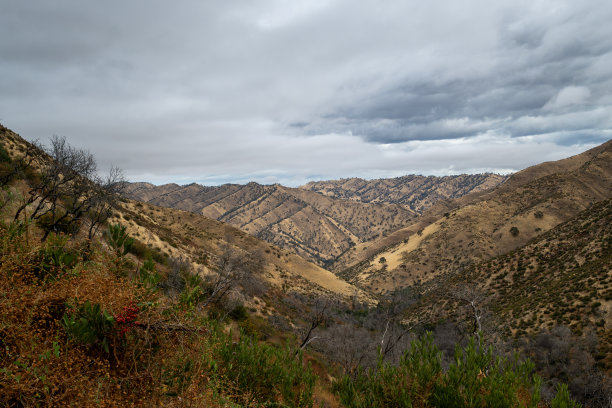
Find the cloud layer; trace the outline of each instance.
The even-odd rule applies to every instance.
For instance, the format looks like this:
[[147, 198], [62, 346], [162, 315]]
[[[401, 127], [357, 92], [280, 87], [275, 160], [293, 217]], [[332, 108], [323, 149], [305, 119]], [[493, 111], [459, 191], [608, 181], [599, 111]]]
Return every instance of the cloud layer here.
[[255, 2], [180, 2], [145, 1], [88, 3], [64, 0], [19, 2], [10, 0], [0, 14], [0, 120], [27, 138], [46, 140], [52, 133], [66, 136], [71, 143], [92, 150], [102, 165], [119, 164], [133, 180], [217, 183], [254, 180], [295, 185], [316, 178], [395, 176], [410, 173], [441, 174], [480, 171], [512, 171], [546, 160], [568, 156], [611, 138], [612, 122], [612, 4], [605, 1], [451, 1], [425, 2], [324, 0], [296, 2], [266, 0]]

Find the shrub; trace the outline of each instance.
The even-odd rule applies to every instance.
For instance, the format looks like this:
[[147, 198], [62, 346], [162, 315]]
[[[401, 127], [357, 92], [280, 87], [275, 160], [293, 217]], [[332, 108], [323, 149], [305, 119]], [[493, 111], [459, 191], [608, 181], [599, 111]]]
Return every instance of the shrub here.
[[558, 384], [557, 389], [557, 393], [551, 402], [551, 408], [580, 408], [581, 405], [572, 400], [569, 394], [568, 388], [566, 384]]
[[509, 231], [513, 237], [515, 237], [519, 235], [519, 230], [516, 226], [512, 226]]
[[237, 393], [226, 393], [237, 403], [242, 403], [256, 401], [265, 406], [309, 407], [313, 404], [313, 390], [316, 377], [309, 365], [305, 367], [300, 352], [296, 357], [294, 352], [288, 348], [279, 348], [266, 344], [259, 343], [257, 339], [242, 334], [238, 342], [232, 341], [232, 333], [226, 334], [218, 330], [213, 337], [215, 352], [209, 363], [213, 378], [220, 390], [235, 389]]
[[150, 257], [145, 260], [143, 264], [140, 268], [138, 272], [138, 279], [141, 284], [147, 288], [152, 290], [156, 289], [161, 280], [160, 274], [156, 271], [155, 262]]
[[100, 346], [107, 353], [109, 353], [110, 339], [115, 325], [115, 321], [114, 317], [101, 308], [100, 304], [92, 304], [88, 301], [76, 306], [67, 305], [68, 309], [72, 309], [72, 313], [66, 313], [63, 317], [61, 323], [69, 337], [82, 344]]
[[11, 160], [10, 156], [4, 147], [0, 143], [0, 163], [11, 163], [12, 160]]
[[[366, 372], [359, 370], [353, 377], [345, 376], [333, 384], [333, 389], [339, 396], [342, 403], [348, 407], [381, 407], [392, 406], [397, 407], [426, 406], [441, 407], [536, 407], [540, 402], [541, 379], [533, 374], [534, 364], [529, 361], [519, 362], [517, 355], [512, 361], [494, 356], [492, 348], [486, 348], [481, 344], [477, 344], [473, 337], [465, 348], [456, 347], [454, 360], [446, 371], [442, 372], [441, 361], [441, 353], [434, 344], [431, 333], [427, 333], [423, 338], [413, 342], [402, 358], [398, 366], [393, 366], [380, 360], [377, 367]], [[556, 398], [566, 404], [574, 404], [565, 388], [565, 393], [559, 392]], [[577, 405], [556, 405], [560, 407], [574, 407]]]
[[126, 227], [119, 224], [115, 224], [113, 225], [109, 225], [107, 240], [109, 244], [114, 250], [118, 257], [122, 257], [126, 255], [130, 250], [134, 243], [134, 239], [129, 236], [126, 231]]
[[39, 279], [43, 279], [50, 278], [55, 279], [59, 277], [67, 271], [75, 267], [79, 260], [79, 255], [76, 250], [68, 248], [67, 244], [69, 237], [61, 234], [52, 234], [46, 242], [44, 246], [38, 250], [39, 263], [35, 271], [35, 273]]
[[75, 234], [80, 229], [81, 223], [77, 217], [71, 215], [63, 214], [60, 216], [52, 212], [47, 212], [36, 220], [37, 225], [45, 231], [67, 234]]
[[238, 321], [242, 321], [248, 318], [248, 312], [246, 308], [243, 304], [238, 304], [229, 312], [229, 316], [234, 320]]

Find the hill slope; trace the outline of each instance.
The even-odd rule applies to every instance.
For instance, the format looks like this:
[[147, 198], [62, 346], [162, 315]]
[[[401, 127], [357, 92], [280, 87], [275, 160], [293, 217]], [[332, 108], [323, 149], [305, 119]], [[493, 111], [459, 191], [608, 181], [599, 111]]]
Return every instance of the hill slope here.
[[126, 196], [136, 200], [148, 202], [156, 205], [189, 211], [233, 225], [248, 233], [285, 248], [289, 248], [305, 258], [323, 264], [332, 260], [358, 243], [367, 241], [401, 227], [414, 217], [414, 213], [400, 205], [387, 205], [340, 200], [305, 190], [289, 188], [278, 185], [262, 185], [255, 183], [244, 185], [227, 184], [217, 187], [207, 187], [194, 184], [183, 186], [172, 184], [156, 186], [146, 183], [132, 183], [127, 187]]
[[612, 141], [586, 152], [558, 162], [546, 163], [526, 169], [512, 176], [503, 184], [492, 190], [471, 194], [451, 202], [441, 202], [426, 212], [415, 223], [369, 245], [358, 246], [342, 256], [336, 266], [337, 270], [344, 269], [344, 277], [378, 291], [387, 290], [427, 280], [439, 274], [459, 271], [472, 263], [487, 259], [510, 251], [524, 244], [531, 239], [563, 222], [567, 221], [595, 203], [612, 197]]
[[504, 182], [508, 177], [495, 174], [487, 173], [485, 174], [466, 174], [440, 177], [430, 176], [410, 175], [394, 178], [367, 180], [356, 178], [311, 182], [299, 188], [320, 193], [327, 196], [369, 203], [386, 203], [401, 204], [420, 214], [438, 201], [449, 199], [458, 198], [470, 193], [483, 191], [494, 187]]
[[308, 259], [323, 265], [328, 264], [354, 246], [387, 234], [407, 224], [415, 215], [442, 199], [459, 197], [470, 192], [482, 191], [503, 182], [506, 177], [490, 174], [441, 177], [406, 176], [394, 179], [383, 179], [368, 181], [357, 179], [310, 183], [298, 189], [274, 185], [261, 185], [254, 183], [243, 185], [228, 184], [217, 187], [209, 187], [193, 184], [182, 186], [171, 184], [157, 186], [147, 183], [133, 183], [129, 185], [126, 194], [130, 198], [162, 206], [190, 211], [231, 224], [246, 232], [282, 247], [291, 249]]

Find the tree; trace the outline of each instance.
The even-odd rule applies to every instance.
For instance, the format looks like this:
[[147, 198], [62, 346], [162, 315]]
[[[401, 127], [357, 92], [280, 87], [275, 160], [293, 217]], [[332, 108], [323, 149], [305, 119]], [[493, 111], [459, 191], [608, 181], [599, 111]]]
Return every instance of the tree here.
[[218, 259], [217, 267], [215, 273], [208, 277], [209, 289], [209, 296], [202, 306], [204, 307], [210, 304], [217, 303], [240, 281], [246, 276], [259, 271], [263, 266], [263, 259], [257, 254], [246, 254], [238, 253], [236, 249], [227, 243], [222, 248], [222, 252]]
[[34, 144], [30, 145], [24, 157], [19, 160], [21, 170], [25, 171], [36, 162], [40, 168], [40, 173], [30, 178], [30, 188], [24, 201], [15, 212], [14, 220], [18, 220], [23, 212], [25, 218], [35, 221], [44, 228], [43, 242], [51, 232], [76, 233], [81, 227], [84, 220], [88, 220], [88, 235], [91, 239], [102, 223], [106, 221], [124, 185], [122, 173], [119, 169], [113, 167], [105, 179], [100, 178], [97, 173], [97, 164], [93, 155], [87, 150], [72, 148], [63, 137], [53, 136], [49, 148], [44, 148]]
[[328, 300], [323, 300], [319, 301], [315, 304], [315, 308], [313, 312], [308, 326], [304, 332], [302, 339], [298, 348], [296, 349], [295, 354], [297, 356], [300, 350], [304, 349], [308, 344], [320, 337], [314, 336], [313, 333], [316, 328], [323, 323], [324, 323], [328, 316], [326, 312], [329, 304]]
[[86, 217], [88, 238], [90, 240], [95, 236], [100, 226], [105, 223], [112, 214], [112, 210], [116, 207], [120, 195], [124, 190], [126, 184], [122, 170], [116, 167], [111, 167], [109, 173], [105, 178], [95, 177], [94, 182], [97, 186], [93, 191], [89, 205], [89, 210]]
[[474, 335], [479, 343], [481, 342], [481, 334], [483, 330], [482, 322], [484, 314], [484, 310], [482, 306], [484, 302], [484, 296], [482, 292], [478, 290], [475, 286], [466, 284], [457, 288], [450, 293], [450, 297], [462, 303], [468, 307], [470, 312], [472, 323], [473, 321], [471, 334]]

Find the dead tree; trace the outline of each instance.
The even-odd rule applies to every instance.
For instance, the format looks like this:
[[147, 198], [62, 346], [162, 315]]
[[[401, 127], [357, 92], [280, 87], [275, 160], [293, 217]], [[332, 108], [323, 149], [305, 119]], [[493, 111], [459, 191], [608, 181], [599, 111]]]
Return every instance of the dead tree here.
[[405, 312], [410, 305], [416, 301], [416, 294], [407, 289], [395, 291], [379, 302], [378, 309], [378, 313], [376, 313], [375, 318], [379, 324], [383, 323], [382, 335], [380, 343], [380, 353], [383, 358], [388, 358], [409, 335], [409, 333], [413, 330], [417, 323], [407, 324], [403, 323]]
[[220, 302], [231, 289], [246, 276], [255, 272], [263, 266], [259, 262], [248, 254], [239, 253], [230, 245], [227, 244], [222, 247], [222, 252], [219, 257], [216, 272], [208, 278], [210, 297], [201, 305], [203, 307]]
[[93, 181], [96, 185], [89, 203], [89, 210], [86, 218], [88, 239], [91, 240], [97, 234], [99, 227], [105, 223], [112, 214], [112, 210], [116, 207], [121, 194], [124, 190], [126, 184], [122, 170], [116, 167], [111, 167], [108, 175], [104, 178], [96, 177]]
[[484, 295], [474, 285], [465, 285], [457, 288], [448, 295], [453, 299], [462, 303], [468, 307], [473, 324], [472, 325], [472, 333], [476, 338], [480, 345], [481, 339], [481, 334], [483, 330], [482, 323], [484, 312], [482, 305], [484, 300]]
[[322, 301], [317, 301], [313, 312], [310, 319], [308, 326], [304, 332], [302, 339], [299, 346], [295, 351], [294, 355], [298, 354], [300, 350], [302, 350], [310, 343], [320, 337], [314, 335], [314, 330], [327, 320], [327, 311], [329, 303], [326, 299]]

